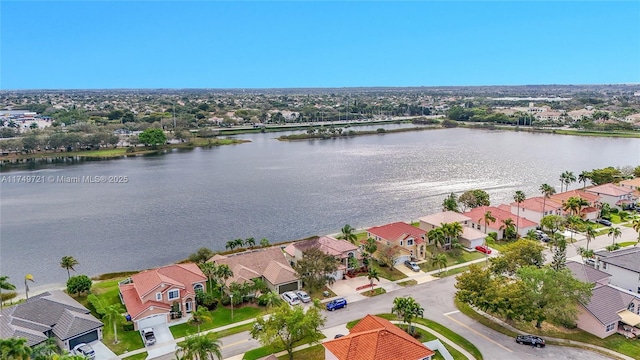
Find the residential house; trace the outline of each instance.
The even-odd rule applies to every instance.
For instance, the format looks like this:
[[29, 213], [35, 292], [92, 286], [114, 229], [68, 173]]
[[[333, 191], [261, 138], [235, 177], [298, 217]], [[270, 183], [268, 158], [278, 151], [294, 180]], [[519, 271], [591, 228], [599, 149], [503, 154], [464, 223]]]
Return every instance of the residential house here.
[[262, 279], [270, 290], [279, 294], [289, 291], [294, 291], [301, 288], [301, 282], [296, 272], [292, 268], [285, 254], [280, 247], [268, 247], [268, 248], [252, 250], [228, 255], [216, 255], [209, 260], [219, 265], [224, 264], [228, 265], [233, 273], [233, 277], [227, 280], [227, 284], [235, 282], [242, 283], [258, 279]]
[[610, 252], [605, 250], [595, 252], [597, 261], [597, 265], [600, 270], [611, 275], [610, 283], [621, 288], [640, 294], [640, 247], [631, 247]]
[[362, 256], [357, 246], [345, 240], [339, 240], [329, 236], [324, 236], [320, 237], [315, 237], [310, 239], [293, 242], [285, 247], [284, 251], [288, 260], [293, 264], [302, 259], [304, 252], [309, 249], [316, 248], [328, 255], [334, 256], [339, 262], [338, 269], [335, 273], [331, 275], [334, 279], [338, 280], [342, 279], [346, 271], [352, 268], [349, 262], [349, 258], [356, 258], [358, 261], [358, 268], [362, 266]]
[[635, 201], [635, 197], [633, 196], [634, 190], [630, 188], [607, 183], [602, 185], [587, 188], [583, 191], [600, 196], [600, 202], [609, 204], [610, 207], [615, 207], [622, 208], [626, 204], [632, 203]]
[[0, 339], [15, 338], [26, 338], [28, 346], [32, 347], [45, 342], [48, 338], [54, 338], [59, 348], [68, 351], [78, 344], [95, 342], [102, 339], [103, 323], [91, 315], [90, 311], [62, 291], [54, 290], [33, 296], [23, 303], [3, 309], [0, 313]]
[[411, 225], [404, 222], [396, 222], [390, 224], [369, 228], [367, 231], [367, 237], [372, 239], [381, 244], [391, 246], [396, 246], [404, 250], [405, 254], [412, 258], [424, 259], [427, 255], [426, 248], [426, 231]]
[[[581, 190], [573, 190], [551, 195], [547, 202], [550, 200], [561, 207], [564, 207], [564, 203], [570, 198], [575, 197], [580, 198], [586, 201], [588, 205], [582, 208], [579, 215], [582, 219], [589, 220], [594, 220], [598, 218], [599, 214], [598, 206], [600, 202], [600, 196]], [[566, 215], [570, 213], [570, 211], [562, 211]]]
[[381, 359], [390, 360], [431, 360], [435, 352], [387, 320], [373, 315], [367, 315], [354, 326], [346, 336], [324, 342], [325, 354], [325, 360], [377, 360]]
[[577, 327], [598, 337], [604, 338], [616, 333], [634, 338], [640, 335], [640, 301], [640, 297], [619, 287], [608, 284], [610, 275], [586, 265], [568, 260], [566, 264], [576, 278], [584, 282], [592, 283], [594, 287], [588, 303], [579, 303], [578, 308]]
[[[441, 227], [441, 224], [458, 222], [462, 227], [463, 231], [458, 240], [461, 245], [469, 249], [473, 249], [477, 246], [482, 245], [486, 236], [485, 234], [477, 229], [471, 227], [474, 222], [471, 218], [463, 214], [451, 211], [446, 211], [419, 218], [420, 224], [420, 228], [426, 231], [427, 233], [433, 229]], [[433, 244], [433, 240], [428, 238], [428, 243], [429, 245]], [[445, 247], [450, 245], [450, 243], [445, 243]]]
[[[532, 197], [526, 199], [519, 204], [513, 201], [510, 205], [510, 212], [521, 217], [529, 220], [537, 224], [540, 224], [542, 217], [549, 215], [562, 215], [562, 205], [552, 201], [548, 197], [545, 201], [544, 197]], [[520, 208], [518, 213], [518, 207]]]
[[640, 177], [636, 177], [636, 178], [620, 181], [619, 185], [624, 188], [626, 188], [634, 190], [633, 196], [637, 199], [638, 198], [640, 198]]
[[[504, 229], [501, 228], [507, 219], [511, 219], [514, 224], [518, 223], [519, 227], [518, 231], [520, 236], [525, 236], [529, 230], [535, 230], [538, 224], [526, 218], [516, 216], [506, 209], [492, 206], [481, 206], [470, 210], [464, 213], [463, 214], [471, 219], [471, 228], [483, 232], [483, 234], [491, 232], [496, 232], [498, 235], [498, 239], [504, 239]], [[485, 213], [490, 211], [492, 216], [497, 220], [493, 223], [489, 222], [485, 225], [484, 218]]]
[[124, 304], [136, 330], [167, 322], [173, 319], [182, 317], [195, 310], [196, 304], [195, 298], [196, 290], [204, 290], [207, 279], [197, 265], [193, 263], [176, 264], [143, 271], [133, 275], [128, 279], [120, 283], [119, 287], [121, 300]]

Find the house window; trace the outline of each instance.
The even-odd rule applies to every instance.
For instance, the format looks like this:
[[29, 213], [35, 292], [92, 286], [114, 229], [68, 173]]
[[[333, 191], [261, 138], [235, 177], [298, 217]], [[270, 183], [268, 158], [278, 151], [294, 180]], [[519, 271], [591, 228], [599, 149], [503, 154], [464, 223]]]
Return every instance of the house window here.
[[179, 290], [177, 289], [175, 289], [168, 292], [168, 299], [171, 300], [179, 298]]
[[156, 299], [157, 301], [161, 301], [162, 299], [162, 294], [161, 292], [157, 292], [156, 295]]
[[407, 242], [407, 246], [412, 246], [414, 244], [414, 240], [412, 239], [408, 239]]
[[[637, 293], [639, 293], [640, 295], [640, 287], [638, 287]], [[640, 310], [640, 307], [639, 308]]]
[[632, 303], [630, 303], [628, 307], [628, 311], [633, 312], [635, 311], [635, 305], [632, 301]]
[[204, 291], [203, 286], [202, 284], [198, 283], [193, 286], [194, 287], [194, 291], [199, 291], [197, 290]]
[[607, 325], [606, 330], [606, 332], [609, 332], [614, 330], [615, 328], [615, 323], [614, 323]]
[[403, 246], [403, 242], [402, 239], [400, 242], [400, 246]]
[[191, 301], [187, 301], [186, 303], [185, 301], [185, 311], [188, 313], [192, 311], [192, 305]]
[[602, 267], [603, 269], [607, 269], [607, 263], [606, 262], [602, 262]]

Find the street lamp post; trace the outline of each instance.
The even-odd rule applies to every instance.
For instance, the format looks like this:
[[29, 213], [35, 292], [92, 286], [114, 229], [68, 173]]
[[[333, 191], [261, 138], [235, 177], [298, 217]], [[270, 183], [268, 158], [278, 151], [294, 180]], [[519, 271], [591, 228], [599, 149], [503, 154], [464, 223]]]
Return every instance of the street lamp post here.
[[233, 322], [233, 294], [230, 294], [231, 310], [231, 319]]

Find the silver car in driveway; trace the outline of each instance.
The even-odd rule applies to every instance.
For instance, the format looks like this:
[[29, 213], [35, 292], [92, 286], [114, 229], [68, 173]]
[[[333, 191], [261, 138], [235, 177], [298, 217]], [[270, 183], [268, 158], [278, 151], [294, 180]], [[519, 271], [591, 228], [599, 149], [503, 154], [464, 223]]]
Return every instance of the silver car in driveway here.
[[145, 328], [140, 331], [141, 333], [142, 338], [145, 344], [145, 346], [149, 346], [155, 344], [156, 340], [155, 335], [153, 331], [153, 328]]

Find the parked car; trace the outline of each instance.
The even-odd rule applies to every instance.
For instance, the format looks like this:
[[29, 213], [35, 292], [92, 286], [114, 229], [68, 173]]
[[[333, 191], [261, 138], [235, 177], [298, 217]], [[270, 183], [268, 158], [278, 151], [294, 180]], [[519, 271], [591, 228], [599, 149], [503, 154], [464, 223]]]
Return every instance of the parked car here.
[[479, 245], [481, 246], [476, 246], [475, 249], [480, 252], [487, 254], [491, 254], [492, 252], [492, 250], [488, 247], [484, 245]]
[[347, 301], [343, 298], [339, 298], [333, 300], [328, 303], [327, 302], [326, 309], [329, 311], [334, 311], [334, 310], [343, 308], [347, 306]]
[[545, 340], [537, 336], [531, 335], [518, 335], [516, 338], [516, 343], [521, 344], [533, 346], [541, 348], [541, 347], [545, 347]]
[[550, 237], [548, 235], [544, 234], [540, 239], [542, 241], [546, 243], [548, 243], [550, 241]]
[[95, 352], [91, 346], [85, 343], [82, 343], [75, 345], [72, 351], [73, 354], [83, 356], [92, 360], [95, 359]]
[[337, 339], [343, 337], [345, 336], [342, 334], [336, 334], [334, 337], [334, 339]]
[[155, 335], [153, 331], [153, 328], [145, 328], [140, 331], [141, 333], [142, 338], [146, 346], [152, 345], [156, 343], [156, 340]]
[[300, 290], [295, 292], [297, 293], [296, 294], [300, 300], [301, 301], [304, 303], [307, 303], [311, 301], [311, 300], [310, 296], [304, 291]]
[[281, 295], [282, 299], [288, 303], [290, 305], [296, 305], [300, 304], [300, 298], [292, 291], [288, 291], [290, 292], [286, 292]]
[[612, 225], [611, 221], [604, 219], [598, 219], [597, 222], [601, 224], [606, 226], [610, 226]]
[[596, 263], [595, 259], [591, 258], [587, 258], [586, 260], [585, 258], [585, 264], [590, 265], [595, 267]]
[[404, 265], [413, 271], [416, 272], [420, 271], [420, 267], [414, 262], [407, 260], [404, 263]]

